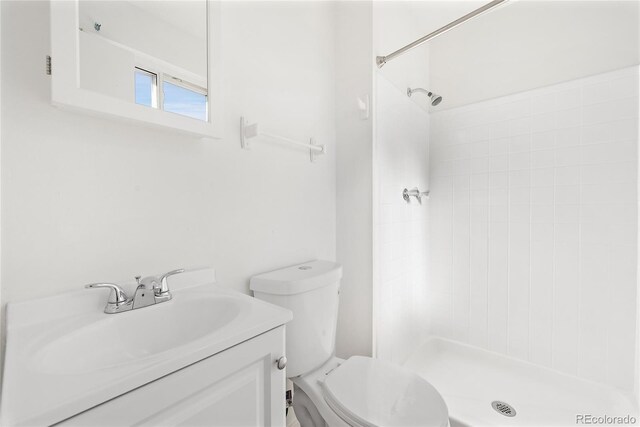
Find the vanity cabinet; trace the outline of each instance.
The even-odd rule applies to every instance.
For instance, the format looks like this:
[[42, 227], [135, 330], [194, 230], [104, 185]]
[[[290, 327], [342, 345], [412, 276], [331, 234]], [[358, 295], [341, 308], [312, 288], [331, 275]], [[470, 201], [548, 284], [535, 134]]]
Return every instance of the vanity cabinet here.
[[285, 426], [285, 370], [279, 370], [275, 362], [285, 354], [285, 326], [280, 326], [230, 348], [128, 392], [63, 421], [58, 426], [148, 426], [171, 425], [200, 426]]

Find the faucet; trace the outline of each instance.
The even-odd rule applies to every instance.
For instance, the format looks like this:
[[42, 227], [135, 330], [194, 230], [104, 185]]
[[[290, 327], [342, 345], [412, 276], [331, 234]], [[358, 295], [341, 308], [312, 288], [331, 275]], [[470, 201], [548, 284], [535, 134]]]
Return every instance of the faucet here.
[[100, 288], [109, 288], [111, 292], [107, 303], [104, 312], [108, 314], [113, 314], [140, 308], [159, 303], [169, 301], [172, 297], [168, 287], [168, 277], [184, 272], [184, 269], [178, 269], [167, 272], [159, 277], [154, 276], [150, 276], [143, 278], [136, 276], [137, 287], [134, 296], [131, 298], [127, 297], [126, 293], [119, 285], [112, 283], [94, 283], [85, 285], [85, 288], [93, 289]]

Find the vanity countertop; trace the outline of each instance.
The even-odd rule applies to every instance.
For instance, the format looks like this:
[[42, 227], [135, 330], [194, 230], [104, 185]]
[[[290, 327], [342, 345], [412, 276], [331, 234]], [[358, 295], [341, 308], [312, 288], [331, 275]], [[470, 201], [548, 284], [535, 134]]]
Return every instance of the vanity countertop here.
[[293, 318], [290, 311], [215, 284], [215, 273], [212, 268], [186, 272], [170, 280], [173, 300], [119, 314], [103, 313], [108, 291], [82, 290], [40, 299], [7, 304], [7, 336], [0, 413], [0, 425], [51, 425], [129, 391], [286, 323]]

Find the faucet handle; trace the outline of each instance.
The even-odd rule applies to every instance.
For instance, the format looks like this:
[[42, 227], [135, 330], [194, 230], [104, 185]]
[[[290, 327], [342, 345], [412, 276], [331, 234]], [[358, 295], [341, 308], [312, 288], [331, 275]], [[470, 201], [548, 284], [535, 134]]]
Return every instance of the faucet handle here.
[[182, 273], [186, 270], [182, 268], [170, 271], [164, 274], [160, 277], [160, 287], [156, 289], [156, 295], [160, 296], [161, 295], [167, 295], [169, 292], [168, 284], [167, 282], [167, 278], [171, 276], [177, 274]]
[[115, 284], [109, 283], [93, 283], [85, 285], [85, 288], [91, 289], [102, 288], [107, 288], [111, 289], [111, 291], [108, 302], [114, 304], [119, 305], [127, 302], [128, 298], [126, 294], [123, 289], [119, 286]]

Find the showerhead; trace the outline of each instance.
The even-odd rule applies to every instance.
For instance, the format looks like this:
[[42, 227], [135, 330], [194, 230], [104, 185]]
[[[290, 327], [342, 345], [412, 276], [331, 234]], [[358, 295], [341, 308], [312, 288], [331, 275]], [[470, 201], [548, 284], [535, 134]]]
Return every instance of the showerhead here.
[[414, 92], [421, 92], [427, 94], [427, 95], [431, 100], [431, 105], [433, 106], [437, 106], [443, 100], [442, 96], [433, 93], [425, 89], [421, 88], [417, 88], [411, 89], [412, 88], [407, 88], [407, 97], [411, 97]]

